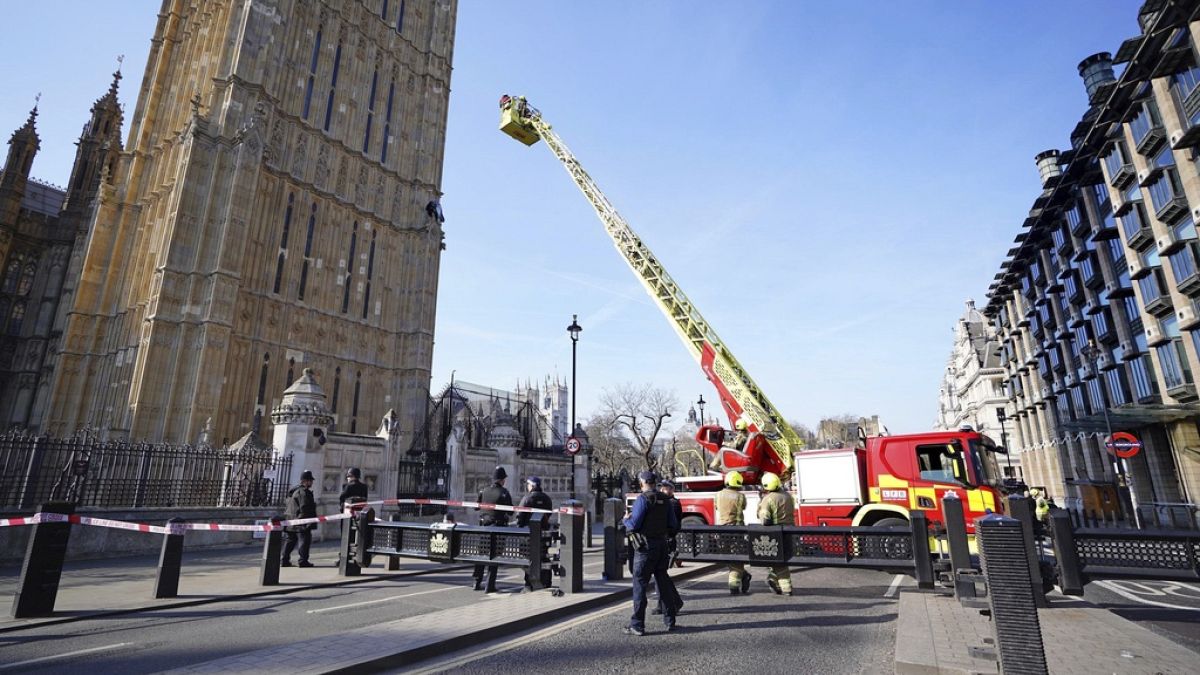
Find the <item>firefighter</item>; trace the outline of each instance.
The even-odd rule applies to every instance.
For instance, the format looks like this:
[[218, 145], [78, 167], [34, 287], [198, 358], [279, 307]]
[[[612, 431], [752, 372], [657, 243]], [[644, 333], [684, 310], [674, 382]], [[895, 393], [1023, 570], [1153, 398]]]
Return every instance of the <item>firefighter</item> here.
[[[794, 525], [794, 503], [791, 494], [781, 488], [782, 483], [778, 475], [767, 471], [762, 477], [761, 482], [765, 495], [760, 502], [757, 513], [763, 525], [769, 526]], [[767, 583], [777, 595], [793, 596], [793, 591], [789, 566], [784, 564], [769, 566]]]
[[[735, 452], [743, 452], [749, 437], [748, 422], [745, 417], [740, 417], [734, 424], [736, 433], [734, 437], [721, 445], [732, 448]], [[722, 462], [721, 457], [722, 453], [719, 449], [716, 455], [708, 467], [712, 470], [720, 472]]]
[[[742, 474], [734, 470], [725, 475], [725, 488], [718, 492], [714, 499], [714, 509], [717, 525], [729, 525], [744, 526], [744, 511], [746, 507], [746, 499], [740, 490], [743, 484]], [[744, 564], [728, 564], [728, 584], [731, 595], [748, 594], [751, 577]]]

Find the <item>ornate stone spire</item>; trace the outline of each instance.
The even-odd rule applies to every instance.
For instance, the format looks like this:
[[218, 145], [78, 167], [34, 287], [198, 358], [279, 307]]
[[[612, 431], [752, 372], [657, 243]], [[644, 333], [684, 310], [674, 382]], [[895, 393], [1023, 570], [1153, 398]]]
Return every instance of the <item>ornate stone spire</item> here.
[[272, 410], [271, 419], [274, 425], [293, 423], [309, 424], [325, 426], [332, 424], [333, 418], [326, 407], [324, 391], [316, 382], [311, 369], [305, 367], [301, 377], [285, 391], [281, 403]]

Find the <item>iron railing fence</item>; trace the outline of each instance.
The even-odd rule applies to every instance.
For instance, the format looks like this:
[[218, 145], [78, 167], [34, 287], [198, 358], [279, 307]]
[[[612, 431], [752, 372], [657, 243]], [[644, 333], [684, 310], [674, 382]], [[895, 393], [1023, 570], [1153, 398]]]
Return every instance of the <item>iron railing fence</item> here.
[[84, 434], [66, 438], [9, 433], [0, 435], [0, 509], [30, 509], [48, 501], [66, 501], [81, 507], [106, 508], [178, 507], [256, 507], [282, 504], [293, 457], [277, 457], [271, 448], [257, 445], [217, 448], [206, 445], [106, 441]]

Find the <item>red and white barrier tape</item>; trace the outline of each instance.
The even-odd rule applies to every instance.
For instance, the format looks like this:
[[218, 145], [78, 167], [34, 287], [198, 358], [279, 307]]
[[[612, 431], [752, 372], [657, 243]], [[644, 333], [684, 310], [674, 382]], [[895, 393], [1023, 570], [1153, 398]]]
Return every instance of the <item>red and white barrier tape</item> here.
[[250, 525], [211, 523], [173, 523], [161, 526], [76, 515], [42, 512], [26, 517], [0, 519], [0, 527], [32, 525], [39, 523], [67, 522], [77, 524], [159, 534], [182, 534], [186, 531], [269, 531], [294, 526], [334, 521], [352, 518], [356, 510], [375, 505], [433, 505], [528, 513], [583, 515], [583, 507], [561, 507], [557, 509], [544, 509], [463, 501], [416, 498], [390, 499], [362, 502], [350, 505], [346, 511], [336, 514]]

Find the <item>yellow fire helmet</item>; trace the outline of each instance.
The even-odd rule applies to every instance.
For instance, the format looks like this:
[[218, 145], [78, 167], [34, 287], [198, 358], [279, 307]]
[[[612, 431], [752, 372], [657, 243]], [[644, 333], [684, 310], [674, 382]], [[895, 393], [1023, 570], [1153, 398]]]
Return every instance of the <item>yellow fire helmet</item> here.
[[781, 486], [781, 481], [778, 475], [770, 472], [767, 472], [762, 475], [761, 481], [762, 487], [767, 491], [777, 491]]
[[1031, 489], [1030, 490], [1030, 496], [1034, 498], [1035, 498], [1039, 497], [1041, 493], [1039, 489], [1037, 488], [1033, 488]]
[[745, 417], [740, 417], [735, 423], [735, 430], [746, 430], [748, 427], [748, 422]]
[[743, 486], [743, 479], [741, 474], [735, 470], [725, 475], [725, 483], [727, 487], [739, 488]]

